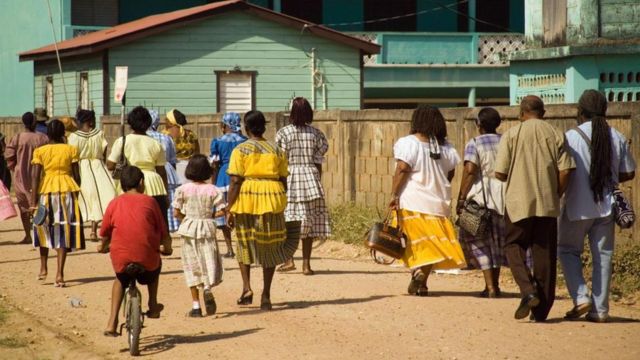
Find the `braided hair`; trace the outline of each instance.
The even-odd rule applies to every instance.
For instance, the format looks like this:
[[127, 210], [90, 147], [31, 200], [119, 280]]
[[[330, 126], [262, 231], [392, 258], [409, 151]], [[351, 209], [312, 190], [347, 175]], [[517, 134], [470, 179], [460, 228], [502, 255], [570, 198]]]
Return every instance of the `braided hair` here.
[[439, 109], [428, 105], [420, 105], [413, 113], [411, 121], [411, 129], [410, 133], [413, 134], [419, 133], [428, 137], [434, 137], [440, 146], [446, 144], [447, 132], [445, 120]]
[[605, 117], [607, 106], [607, 100], [603, 94], [595, 90], [586, 90], [579, 99], [578, 106], [578, 116], [584, 119], [591, 119], [592, 127], [592, 133], [590, 149], [591, 160], [589, 174], [589, 179], [590, 187], [593, 193], [594, 200], [598, 202], [602, 201], [604, 196], [605, 191], [610, 190], [613, 182], [613, 175], [611, 169], [612, 145], [610, 129]]

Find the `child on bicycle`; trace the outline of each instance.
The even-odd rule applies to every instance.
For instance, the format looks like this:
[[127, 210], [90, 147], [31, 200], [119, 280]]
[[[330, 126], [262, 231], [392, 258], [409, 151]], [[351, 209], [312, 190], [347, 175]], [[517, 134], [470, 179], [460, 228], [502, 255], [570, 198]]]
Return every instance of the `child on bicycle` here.
[[157, 297], [161, 264], [160, 253], [169, 256], [172, 252], [170, 238], [159, 206], [154, 198], [144, 194], [144, 176], [141, 170], [133, 165], [123, 168], [121, 175], [121, 188], [124, 193], [111, 201], [106, 209], [100, 231], [101, 241], [98, 245], [97, 251], [103, 253], [109, 252], [116, 277], [112, 288], [111, 311], [104, 336], [118, 336], [118, 315], [124, 292], [133, 278], [125, 272], [127, 265], [136, 263], [144, 267], [145, 271], [136, 277], [135, 281], [148, 287], [148, 305], [149, 309], [146, 313], [147, 318], [159, 318], [164, 306], [157, 302]]
[[[216, 304], [211, 289], [222, 281], [222, 263], [216, 240], [216, 223], [214, 217], [224, 214], [221, 210], [225, 205], [222, 193], [213, 185], [205, 182], [210, 178], [212, 169], [208, 160], [204, 155], [195, 155], [190, 160], [186, 168], [185, 174], [186, 178], [192, 181], [177, 188], [175, 192], [173, 204], [175, 217], [182, 221], [177, 232], [182, 238], [183, 242], [182, 251], [182, 262], [186, 282], [191, 291], [192, 301], [192, 308], [187, 316], [194, 317], [202, 317], [202, 311], [200, 306], [199, 287], [203, 287], [203, 296], [207, 314], [212, 316], [216, 311]], [[214, 208], [220, 210], [214, 214]]]

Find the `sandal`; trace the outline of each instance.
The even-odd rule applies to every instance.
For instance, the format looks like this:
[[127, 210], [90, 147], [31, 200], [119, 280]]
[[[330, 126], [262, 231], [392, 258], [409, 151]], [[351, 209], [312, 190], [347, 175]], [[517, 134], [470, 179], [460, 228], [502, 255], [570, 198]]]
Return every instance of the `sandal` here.
[[103, 334], [104, 336], [109, 337], [117, 337], [121, 335], [116, 331], [104, 331]]
[[284, 264], [277, 268], [278, 273], [279, 272], [288, 272], [296, 270], [296, 268], [295, 264]]
[[225, 258], [233, 258], [235, 257], [235, 253], [233, 252], [228, 252], [224, 255], [222, 256]]
[[309, 269], [305, 269], [304, 271], [303, 269], [303, 275], [310, 276], [316, 275], [315, 274], [315, 272], [313, 270]]
[[216, 313], [217, 307], [214, 296], [213, 295], [210, 290], [204, 290], [203, 294], [206, 312], [207, 312], [207, 315], [212, 315]]
[[145, 311], [145, 315], [147, 318], [154, 319], [160, 318], [161, 313], [163, 310], [165, 305], [158, 303], [153, 311], [150, 308], [146, 313]]
[[262, 296], [261, 302], [260, 309], [266, 311], [271, 311], [272, 309], [272, 304], [269, 298]]
[[240, 305], [248, 305], [252, 304], [253, 297], [253, 293], [251, 290], [247, 290], [242, 293], [241, 297], [237, 300], [237, 304]]
[[36, 279], [38, 281], [45, 281], [47, 276], [47, 273], [43, 274], [38, 274], [38, 275]]
[[59, 288], [64, 288], [66, 287], [66, 283], [63, 281], [58, 281], [56, 280], [54, 284], [54, 287]]
[[423, 283], [426, 278], [425, 274], [420, 270], [418, 270], [413, 273], [407, 292], [411, 295], [417, 295], [418, 291], [423, 285]]
[[492, 291], [487, 288], [485, 288], [480, 294], [479, 296], [483, 298], [499, 298], [501, 294], [500, 290], [498, 289]]
[[428, 287], [424, 286], [422, 286], [417, 290], [415, 295], [416, 295], [420, 297], [424, 297], [428, 296]]

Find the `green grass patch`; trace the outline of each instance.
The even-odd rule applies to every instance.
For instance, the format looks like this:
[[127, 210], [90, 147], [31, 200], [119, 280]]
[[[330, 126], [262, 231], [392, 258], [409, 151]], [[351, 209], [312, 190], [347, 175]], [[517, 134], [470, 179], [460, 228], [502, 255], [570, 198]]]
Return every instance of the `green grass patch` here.
[[19, 348], [27, 346], [27, 342], [25, 340], [13, 337], [3, 337], [5, 338], [0, 338], [0, 347], [9, 348]]
[[365, 234], [374, 222], [380, 219], [378, 211], [372, 208], [360, 206], [353, 203], [346, 203], [329, 207], [332, 229], [333, 239], [339, 241], [349, 244], [363, 246]]

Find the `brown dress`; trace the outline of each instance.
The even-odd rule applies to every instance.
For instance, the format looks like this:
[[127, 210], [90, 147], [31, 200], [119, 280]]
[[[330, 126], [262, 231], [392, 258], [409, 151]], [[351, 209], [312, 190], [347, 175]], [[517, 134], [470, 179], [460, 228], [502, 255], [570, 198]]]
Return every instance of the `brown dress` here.
[[24, 131], [12, 137], [6, 147], [4, 156], [8, 164], [9, 169], [14, 172], [14, 190], [19, 208], [22, 213], [28, 212], [29, 208], [32, 174], [31, 162], [34, 150], [38, 147], [48, 143], [48, 139], [46, 135], [34, 132]]

